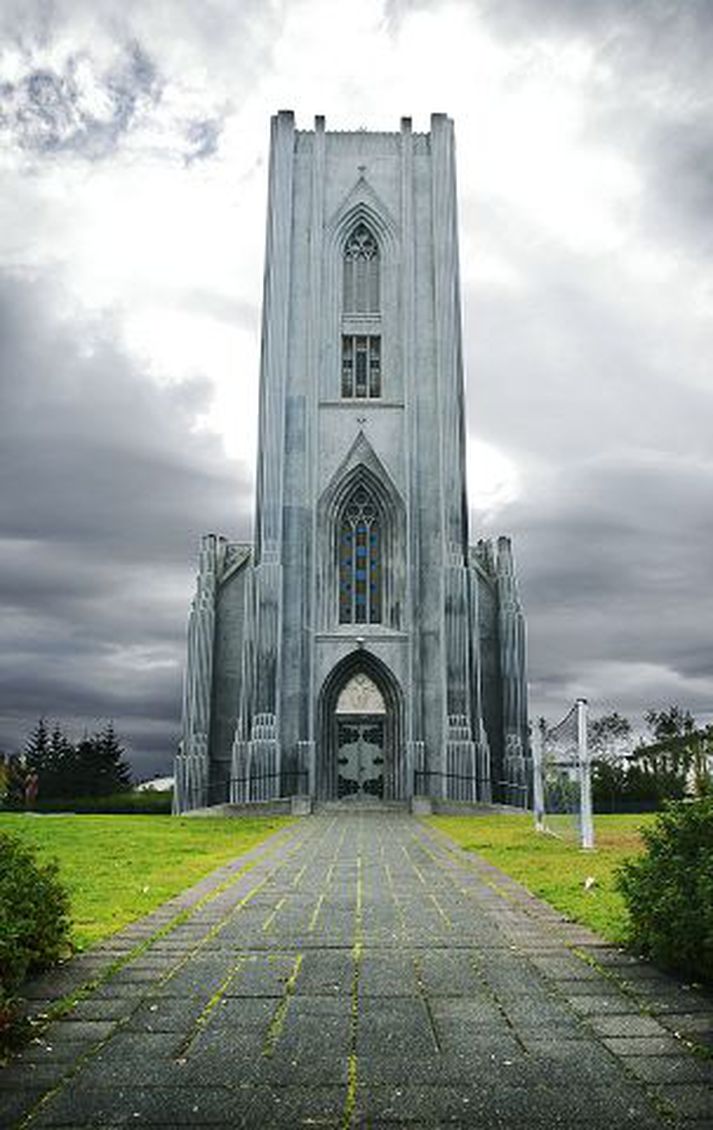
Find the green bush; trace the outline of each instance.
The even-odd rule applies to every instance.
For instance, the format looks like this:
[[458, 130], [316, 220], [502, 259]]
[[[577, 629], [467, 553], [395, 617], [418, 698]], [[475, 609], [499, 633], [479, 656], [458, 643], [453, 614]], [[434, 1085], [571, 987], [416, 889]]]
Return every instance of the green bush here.
[[58, 960], [69, 949], [69, 898], [58, 878], [57, 863], [38, 863], [32, 850], [20, 838], [0, 831], [0, 1046], [9, 1042], [16, 1018], [16, 994], [23, 981], [31, 974], [42, 971]]
[[626, 861], [618, 873], [617, 883], [625, 899], [630, 919], [630, 942], [662, 966], [678, 969], [700, 980], [713, 982], [713, 797], [708, 796], [692, 802], [670, 803], [650, 827], [641, 831], [647, 849], [642, 856]]
[[170, 814], [172, 805], [172, 792], [147, 790], [141, 792], [135, 791], [102, 796], [80, 796], [67, 798], [45, 799], [40, 798], [33, 806], [35, 812], [62, 812], [80, 814], [136, 814], [153, 815]]

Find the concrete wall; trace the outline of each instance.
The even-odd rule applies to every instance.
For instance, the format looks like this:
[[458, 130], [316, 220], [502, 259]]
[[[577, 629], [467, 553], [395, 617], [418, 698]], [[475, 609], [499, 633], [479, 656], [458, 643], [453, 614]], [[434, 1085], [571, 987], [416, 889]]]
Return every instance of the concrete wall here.
[[[338, 662], [368, 652], [385, 665], [399, 686], [404, 708], [399, 740], [405, 748], [425, 750], [425, 767], [434, 773], [474, 764], [483, 726], [498, 764], [503, 750], [503, 694], [501, 636], [519, 640], [510, 611], [500, 625], [495, 561], [473, 572], [468, 547], [460, 301], [453, 123], [442, 114], [432, 115], [430, 133], [414, 134], [407, 118], [397, 133], [327, 132], [320, 117], [311, 131], [297, 131], [290, 111], [272, 119], [261, 364], [255, 555], [216, 588], [210, 738], [211, 780], [223, 779], [233, 750], [232, 776], [275, 768], [283, 773], [315, 761], [315, 750], [325, 741], [319, 709], [321, 689]], [[360, 473], [378, 484], [391, 533], [385, 549], [386, 609], [381, 624], [339, 624], [335, 529], [341, 488]], [[356, 317], [342, 311], [343, 246], [358, 221], [368, 224], [380, 247], [380, 312]], [[341, 395], [341, 333], [379, 333], [382, 346], [381, 397], [346, 401]], [[517, 607], [514, 579], [499, 582], [511, 610]], [[507, 670], [518, 670], [508, 642]], [[507, 703], [522, 702], [509, 685]]]

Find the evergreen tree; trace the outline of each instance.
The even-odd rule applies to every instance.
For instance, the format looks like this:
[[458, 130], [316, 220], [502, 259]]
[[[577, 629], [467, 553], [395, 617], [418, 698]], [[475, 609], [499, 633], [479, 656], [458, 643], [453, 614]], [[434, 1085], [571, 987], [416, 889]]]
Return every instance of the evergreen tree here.
[[40, 718], [35, 728], [30, 735], [25, 746], [25, 757], [27, 768], [40, 774], [48, 769], [51, 758], [51, 738], [44, 718]]
[[72, 783], [75, 754], [74, 747], [62, 730], [58, 722], [55, 722], [48, 739], [47, 747], [42, 757], [34, 760], [31, 766], [39, 775], [39, 800], [69, 797], [75, 794]]
[[73, 796], [105, 796], [131, 789], [131, 773], [112, 723], [108, 723], [102, 730], [90, 736], [85, 735], [76, 747], [73, 771]]
[[44, 719], [40, 720], [27, 741], [24, 760], [27, 772], [36, 772], [39, 779], [39, 801], [91, 796], [104, 796], [132, 789], [131, 772], [112, 722], [108, 723], [99, 731], [91, 735], [85, 734], [76, 746], [70, 741], [56, 721], [50, 733]]
[[110, 787], [108, 792], [122, 792], [130, 790], [132, 786], [132, 776], [130, 767], [125, 758], [125, 752], [119, 741], [111, 720], [95, 737], [99, 761], [103, 778]]

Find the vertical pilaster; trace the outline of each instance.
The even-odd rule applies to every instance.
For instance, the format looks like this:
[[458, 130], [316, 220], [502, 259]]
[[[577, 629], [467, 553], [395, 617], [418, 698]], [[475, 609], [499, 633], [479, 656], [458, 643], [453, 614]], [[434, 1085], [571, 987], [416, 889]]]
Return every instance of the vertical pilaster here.
[[317, 526], [317, 500], [320, 494], [318, 478], [319, 469], [318, 444], [319, 399], [321, 384], [320, 361], [324, 324], [322, 289], [324, 270], [325, 163], [326, 159], [325, 116], [316, 115], [312, 156], [309, 256], [310, 299], [307, 356], [309, 386], [306, 431], [307, 456], [306, 461], [307, 472], [306, 495], [310, 505], [309, 560], [306, 564], [308, 572], [305, 584], [309, 586], [309, 605], [306, 611], [305, 633], [308, 656], [307, 671], [307, 729], [306, 740], [313, 745], [308, 763], [310, 795], [315, 796], [315, 718], [317, 689], [315, 685], [315, 641], [319, 602], [317, 587], [320, 571], [318, 567], [319, 533]]
[[282, 485], [284, 449], [285, 391], [289, 360], [288, 351], [292, 210], [294, 156], [294, 114], [290, 111], [281, 111], [272, 118], [262, 326], [257, 512], [256, 519], [256, 562], [279, 560], [282, 520]]
[[443, 475], [444, 534], [449, 552], [458, 554], [462, 563], [466, 556], [467, 510], [465, 494], [465, 442], [459, 268], [457, 242], [457, 208], [453, 122], [444, 114], [432, 114], [431, 119], [432, 210], [436, 347], [436, 377], [439, 386], [441, 410], [440, 429]]
[[[483, 670], [480, 640], [480, 596], [478, 574], [472, 566], [468, 568], [469, 620], [469, 652], [470, 698], [473, 738], [476, 749], [476, 764], [477, 794], [480, 801], [487, 803], [492, 802], [491, 761], [489, 743], [483, 720], [483, 701], [482, 686]], [[471, 548], [470, 553], [476, 552]]]
[[[407, 436], [406, 451], [408, 494], [406, 513], [406, 537], [407, 555], [406, 570], [408, 620], [411, 630], [409, 642], [407, 704], [405, 723], [407, 745], [423, 738], [422, 708], [423, 700], [420, 688], [422, 676], [420, 626], [421, 591], [420, 548], [420, 520], [418, 468], [419, 434], [419, 403], [415, 357], [416, 313], [416, 283], [415, 272], [416, 234], [414, 218], [414, 170], [412, 120], [408, 117], [402, 117], [400, 138], [401, 173], [401, 351]], [[409, 788], [412, 788], [412, 774], [408, 773]]]
[[500, 537], [497, 543], [496, 569], [497, 573], [498, 605], [504, 746], [504, 773], [508, 802], [525, 806], [528, 800], [530, 761], [528, 754], [527, 711], [525, 665], [525, 635], [524, 620], [515, 577], [510, 538]]
[[446, 795], [459, 799], [475, 799], [476, 760], [471, 728], [468, 630], [470, 625], [467, 583], [467, 513], [465, 495], [465, 467], [460, 295], [457, 241], [457, 215], [453, 123], [445, 114], [432, 114], [431, 119], [432, 213], [434, 280], [435, 359], [440, 408], [439, 416], [442, 486], [442, 525], [444, 544], [444, 634], [447, 727], [446, 750]]
[[174, 810], [180, 812], [208, 804], [210, 710], [212, 687], [216, 586], [219, 543], [215, 535], [206, 535], [201, 540], [196, 591], [189, 614], [188, 633], [187, 662], [184, 680], [181, 745], [176, 761], [176, 778]]
[[279, 649], [281, 612], [283, 492], [286, 388], [289, 365], [289, 330], [294, 154], [294, 114], [290, 111], [281, 111], [272, 119], [263, 308], [260, 390], [259, 452], [256, 527], [255, 614], [255, 676], [250, 750], [246, 757], [252, 799], [263, 799], [279, 791], [280, 755], [278, 716], [279, 686]]

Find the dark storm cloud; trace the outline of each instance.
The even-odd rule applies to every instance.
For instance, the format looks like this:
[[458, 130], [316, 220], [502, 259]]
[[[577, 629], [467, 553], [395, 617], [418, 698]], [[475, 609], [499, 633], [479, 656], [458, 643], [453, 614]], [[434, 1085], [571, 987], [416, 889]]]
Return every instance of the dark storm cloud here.
[[84, 50], [68, 55], [61, 70], [33, 66], [32, 55], [27, 60], [27, 71], [19, 81], [3, 83], [0, 89], [0, 127], [13, 143], [26, 150], [41, 152], [73, 152], [92, 159], [105, 157], [115, 149], [121, 137], [128, 132], [142, 112], [160, 100], [161, 84], [155, 65], [137, 42], [126, 44], [117, 61], [109, 69], [99, 70], [90, 53]]
[[710, 381], [710, 324], [695, 309], [675, 272], [672, 287], [629, 278], [626, 255], [576, 252], [550, 240], [532, 240], [517, 217], [494, 223], [483, 204], [480, 219], [487, 231], [498, 231], [498, 251], [517, 275], [513, 284], [472, 283], [465, 295], [471, 431], [507, 453], [519, 468], [521, 496], [488, 522], [494, 533], [503, 528], [513, 535], [528, 620], [532, 708], [553, 718], [575, 692], [592, 698], [595, 710], [626, 709], [639, 719], [643, 709], [681, 701], [703, 720], [713, 715], [713, 592], [709, 582], [713, 548], [713, 405]]
[[659, 679], [649, 678], [649, 706], [661, 706], [677, 696], [706, 716], [711, 711], [710, 686], [713, 658], [710, 624], [713, 620], [713, 593], [709, 582], [713, 545], [713, 520], [710, 503], [713, 492], [713, 462], [704, 465], [693, 460], [636, 459], [625, 455], [560, 464], [555, 476], [531, 476], [524, 500], [514, 504], [501, 516], [514, 536], [528, 617], [530, 647], [538, 661], [532, 673], [534, 694], [563, 702], [574, 680], [579, 678], [579, 692], [603, 696], [624, 708], [641, 705], [642, 686], [628, 690], [625, 669], [647, 665], [660, 670]]
[[3, 690], [1, 746], [13, 747], [40, 713], [75, 721], [77, 726], [111, 716], [131, 742], [134, 762], [144, 772], [154, 765], [165, 769], [179, 722], [183, 633], [199, 534], [211, 528], [237, 537], [249, 534], [249, 484], [222, 455], [219, 440], [192, 430], [196, 412], [205, 406], [208, 388], [198, 382], [159, 389], [124, 355], [109, 326], [97, 321], [46, 319], [41, 313], [56, 306], [49, 285], [7, 275], [0, 280], [0, 370], [3, 379], [0, 432], [0, 526], [3, 532], [0, 580], [2, 599], [0, 666]]

